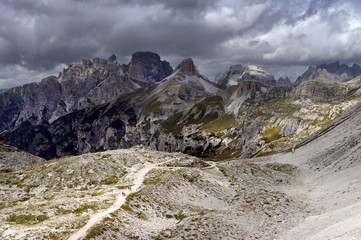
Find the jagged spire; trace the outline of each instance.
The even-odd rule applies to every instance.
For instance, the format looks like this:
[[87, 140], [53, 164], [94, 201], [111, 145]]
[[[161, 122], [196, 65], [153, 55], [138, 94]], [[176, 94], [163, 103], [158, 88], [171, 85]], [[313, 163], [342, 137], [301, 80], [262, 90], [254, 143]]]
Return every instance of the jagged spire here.
[[194, 64], [193, 60], [190, 58], [188, 58], [182, 61], [182, 63], [175, 69], [177, 70], [179, 69], [182, 73], [189, 76], [194, 75], [199, 75], [199, 73], [195, 65]]

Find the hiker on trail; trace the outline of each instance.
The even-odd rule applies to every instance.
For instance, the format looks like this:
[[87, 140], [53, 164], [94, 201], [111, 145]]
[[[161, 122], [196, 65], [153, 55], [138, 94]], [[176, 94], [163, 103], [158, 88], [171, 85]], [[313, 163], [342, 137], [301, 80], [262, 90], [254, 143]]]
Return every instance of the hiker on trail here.
[[131, 191], [131, 187], [129, 187], [130, 192]]
[[297, 145], [297, 143], [293, 145], [292, 150], [292, 155], [295, 151], [295, 149]]

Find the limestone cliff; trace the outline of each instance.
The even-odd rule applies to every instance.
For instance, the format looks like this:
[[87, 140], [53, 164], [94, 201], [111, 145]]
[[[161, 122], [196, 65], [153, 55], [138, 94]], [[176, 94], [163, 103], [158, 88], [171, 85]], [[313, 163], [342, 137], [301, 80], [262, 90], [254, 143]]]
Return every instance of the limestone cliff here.
[[[0, 93], [0, 132], [5, 131], [11, 131], [17, 128], [22, 123], [27, 122], [34, 126], [50, 123], [60, 117], [75, 111], [91, 106], [104, 103], [114, 99], [125, 93], [129, 92], [146, 85], [150, 85], [161, 80], [171, 74], [172, 69], [167, 61], [160, 61], [159, 55], [148, 52], [144, 53], [140, 52], [134, 54], [132, 59], [129, 65], [122, 65], [118, 63], [115, 54], [107, 59], [95, 58], [92, 61], [84, 58], [79, 62], [71, 65], [60, 73], [58, 77], [52, 76], [44, 79], [38, 83], [31, 83], [4, 91]], [[142, 78], [140, 73], [143, 73]]]

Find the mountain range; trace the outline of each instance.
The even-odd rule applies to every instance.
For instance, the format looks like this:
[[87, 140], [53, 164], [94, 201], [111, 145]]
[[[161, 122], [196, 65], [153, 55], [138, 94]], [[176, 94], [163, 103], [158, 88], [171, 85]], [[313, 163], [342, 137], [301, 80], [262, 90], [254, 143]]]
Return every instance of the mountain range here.
[[[360, 78], [345, 83], [320, 79], [302, 81], [298, 84], [287, 84], [287, 79], [280, 79], [278, 85], [272, 75], [255, 66], [243, 67], [239, 65], [233, 66], [226, 72], [217, 75], [214, 83], [210, 81], [198, 71], [192, 59], [186, 59], [173, 71], [169, 63], [160, 59], [159, 55], [149, 52], [139, 52], [134, 54], [128, 65], [117, 63], [115, 55], [106, 60], [97, 58], [92, 61], [84, 59], [61, 72], [58, 77], [49, 77], [38, 83], [32, 83], [0, 93], [1, 105], [0, 124], [4, 143], [20, 148], [38, 156], [48, 159], [71, 155], [144, 145], [156, 150], [173, 152], [178, 151], [208, 159], [224, 159], [232, 157], [249, 157], [275, 153], [289, 150], [291, 146], [330, 122], [347, 108], [357, 103], [360, 97]], [[339, 63], [333, 65], [327, 69], [336, 69]], [[344, 74], [344, 72], [334, 70], [334, 74]], [[356, 69], [355, 65], [350, 69]]]
[[346, 82], [360, 75], [361, 75], [361, 68], [359, 65], [355, 64], [350, 67], [349, 66], [345, 64], [340, 64], [337, 60], [336, 62], [328, 64], [322, 64], [315, 67], [311, 66], [309, 67], [307, 71], [297, 78], [296, 83], [301, 82], [307, 80], [313, 80], [318, 79], [316, 80], [331, 81]]
[[114, 55], [106, 59], [83, 59], [63, 70], [58, 77], [51, 76], [38, 83], [33, 83], [0, 92], [0, 127], [1, 132], [0, 157], [0, 239], [237, 239], [317, 239], [360, 239], [360, 189], [361, 119], [361, 75], [357, 75], [358, 67], [335, 63], [312, 67], [300, 77], [298, 83], [291, 83], [287, 77], [276, 80], [261, 67], [236, 65], [218, 75], [213, 83], [200, 73], [192, 59], [186, 58], [174, 69], [157, 54], [149, 52], [136, 52], [128, 64], [119, 64]]
[[359, 102], [345, 111], [331, 123], [298, 142], [293, 151], [252, 159], [243, 159], [235, 158], [224, 161], [206, 161], [180, 153], [169, 153], [138, 147], [72, 156], [46, 161], [9, 146], [1, 146], [0, 155], [9, 161], [22, 159], [21, 164], [10, 169], [8, 165], [0, 170], [0, 238], [5, 239], [128, 239], [236, 239], [275, 239], [279, 240], [294, 239], [298, 240], [309, 239], [322, 240], [327, 238], [344, 240], [360, 238], [360, 192], [360, 163], [361, 145], [359, 139], [361, 132], [361, 106]]

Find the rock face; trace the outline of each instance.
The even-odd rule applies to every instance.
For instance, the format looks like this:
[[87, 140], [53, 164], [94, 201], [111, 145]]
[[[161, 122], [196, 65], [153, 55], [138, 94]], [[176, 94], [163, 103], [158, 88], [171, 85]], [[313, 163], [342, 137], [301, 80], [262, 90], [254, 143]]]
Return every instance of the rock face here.
[[200, 75], [191, 58], [186, 58], [188, 59], [183, 60], [181, 64], [175, 69], [178, 70], [182, 73], [188, 76], [197, 75], [195, 76], [200, 76]]
[[[192, 59], [185, 59], [171, 75], [152, 85], [136, 89], [105, 102], [102, 94], [111, 93], [115, 89], [109, 89], [117, 82], [121, 85], [116, 73], [121, 72], [125, 82], [133, 81], [127, 72], [128, 67], [117, 63], [114, 56], [106, 60], [96, 59], [92, 62], [85, 59], [64, 71], [58, 79], [49, 80], [60, 86], [59, 101], [63, 101], [64, 112], [73, 109], [77, 110], [51, 121], [44, 120], [40, 123], [25, 121], [21, 122], [14, 128], [2, 133], [6, 143], [20, 148], [47, 159], [63, 156], [143, 145], [162, 151], [178, 151], [210, 159], [220, 160], [239, 156], [244, 157], [261, 156], [278, 152], [286, 151], [296, 142], [329, 123], [345, 109], [361, 99], [361, 78], [357, 78], [347, 83], [316, 81], [306, 81], [299, 84], [273, 85], [250, 79], [243, 80], [236, 85], [221, 88], [200, 74]], [[91, 78], [86, 85], [80, 79], [103, 73], [104, 68], [108, 81], [93, 85], [97, 78]], [[241, 74], [249, 73], [255, 74], [263, 71], [255, 67], [247, 67]], [[89, 99], [77, 103], [90, 103], [87, 108], [76, 106], [77, 99]], [[72, 92], [69, 98], [63, 98], [63, 92]], [[232, 71], [240, 71], [241, 67], [232, 67]], [[6, 98], [7, 101], [17, 101], [17, 98]], [[117, 69], [115, 74], [108, 69]], [[60, 110], [55, 103], [53, 109]], [[90, 89], [85, 97], [86, 89]], [[76, 86], [73, 90], [69, 86]]]
[[296, 83], [297, 83], [308, 80], [320, 80], [329, 81], [346, 82], [360, 75], [361, 75], [361, 68], [359, 65], [355, 64], [351, 67], [345, 64], [341, 64], [337, 61], [334, 63], [328, 64], [324, 64], [314, 67], [310, 66], [307, 71], [300, 76], [296, 81]]
[[164, 78], [170, 75], [173, 71], [172, 67], [170, 66], [169, 62], [165, 61], [161, 61], [160, 55], [150, 52], [137, 52], [132, 55], [132, 59], [129, 64], [128, 71], [131, 78], [135, 80], [140, 82], [140, 84], [149, 85], [158, 82]]
[[[24, 123], [11, 133], [5, 134], [5, 138], [14, 145], [48, 159], [68, 155], [75, 155], [88, 152], [102, 151], [108, 149], [127, 148], [138, 144], [149, 145], [151, 141], [159, 141], [155, 136], [160, 133], [156, 131], [159, 126], [160, 122], [187, 108], [192, 106], [207, 97], [217, 94], [221, 91], [216, 85], [210, 82], [198, 72], [191, 59], [185, 59], [172, 74], [159, 83], [126, 94], [114, 101], [78, 111], [66, 115], [49, 124], [45, 124], [33, 127], [28, 124]], [[167, 150], [173, 151], [174, 147], [163, 147]]]
[[215, 76], [214, 82], [222, 86], [232, 85], [236, 85], [237, 81], [240, 77], [241, 78], [243, 71], [244, 73], [245, 68], [242, 67], [242, 65], [232, 65], [228, 71], [219, 73], [216, 77]]
[[285, 85], [292, 84], [292, 83], [288, 77], [284, 78], [280, 77], [277, 81], [277, 85]]
[[104, 103], [116, 98], [123, 94], [134, 90], [142, 86], [150, 85], [171, 74], [172, 69], [167, 61], [160, 61], [159, 55], [148, 52], [143, 53], [135, 53], [129, 65], [122, 65], [118, 63], [115, 55], [113, 55], [107, 60], [99, 58], [94, 58], [93, 62], [88, 59], [83, 59], [79, 62], [71, 65], [60, 73], [58, 77], [52, 76], [44, 79], [39, 83], [31, 83], [23, 86], [10, 89], [0, 93], [0, 132], [5, 130], [10, 131], [16, 128], [24, 122], [29, 122], [33, 126], [52, 122], [58, 118], [74, 111], [82, 109], [91, 106]]
[[270, 84], [272, 85], [276, 84], [276, 82], [273, 76], [265, 71], [265, 70], [259, 67], [254, 65], [250, 65], [245, 68], [244, 68], [240, 65], [233, 65], [228, 71], [220, 73], [216, 76], [214, 82], [222, 86], [231, 86], [236, 85], [241, 82], [245, 80], [250, 79], [258, 81], [262, 83]]

